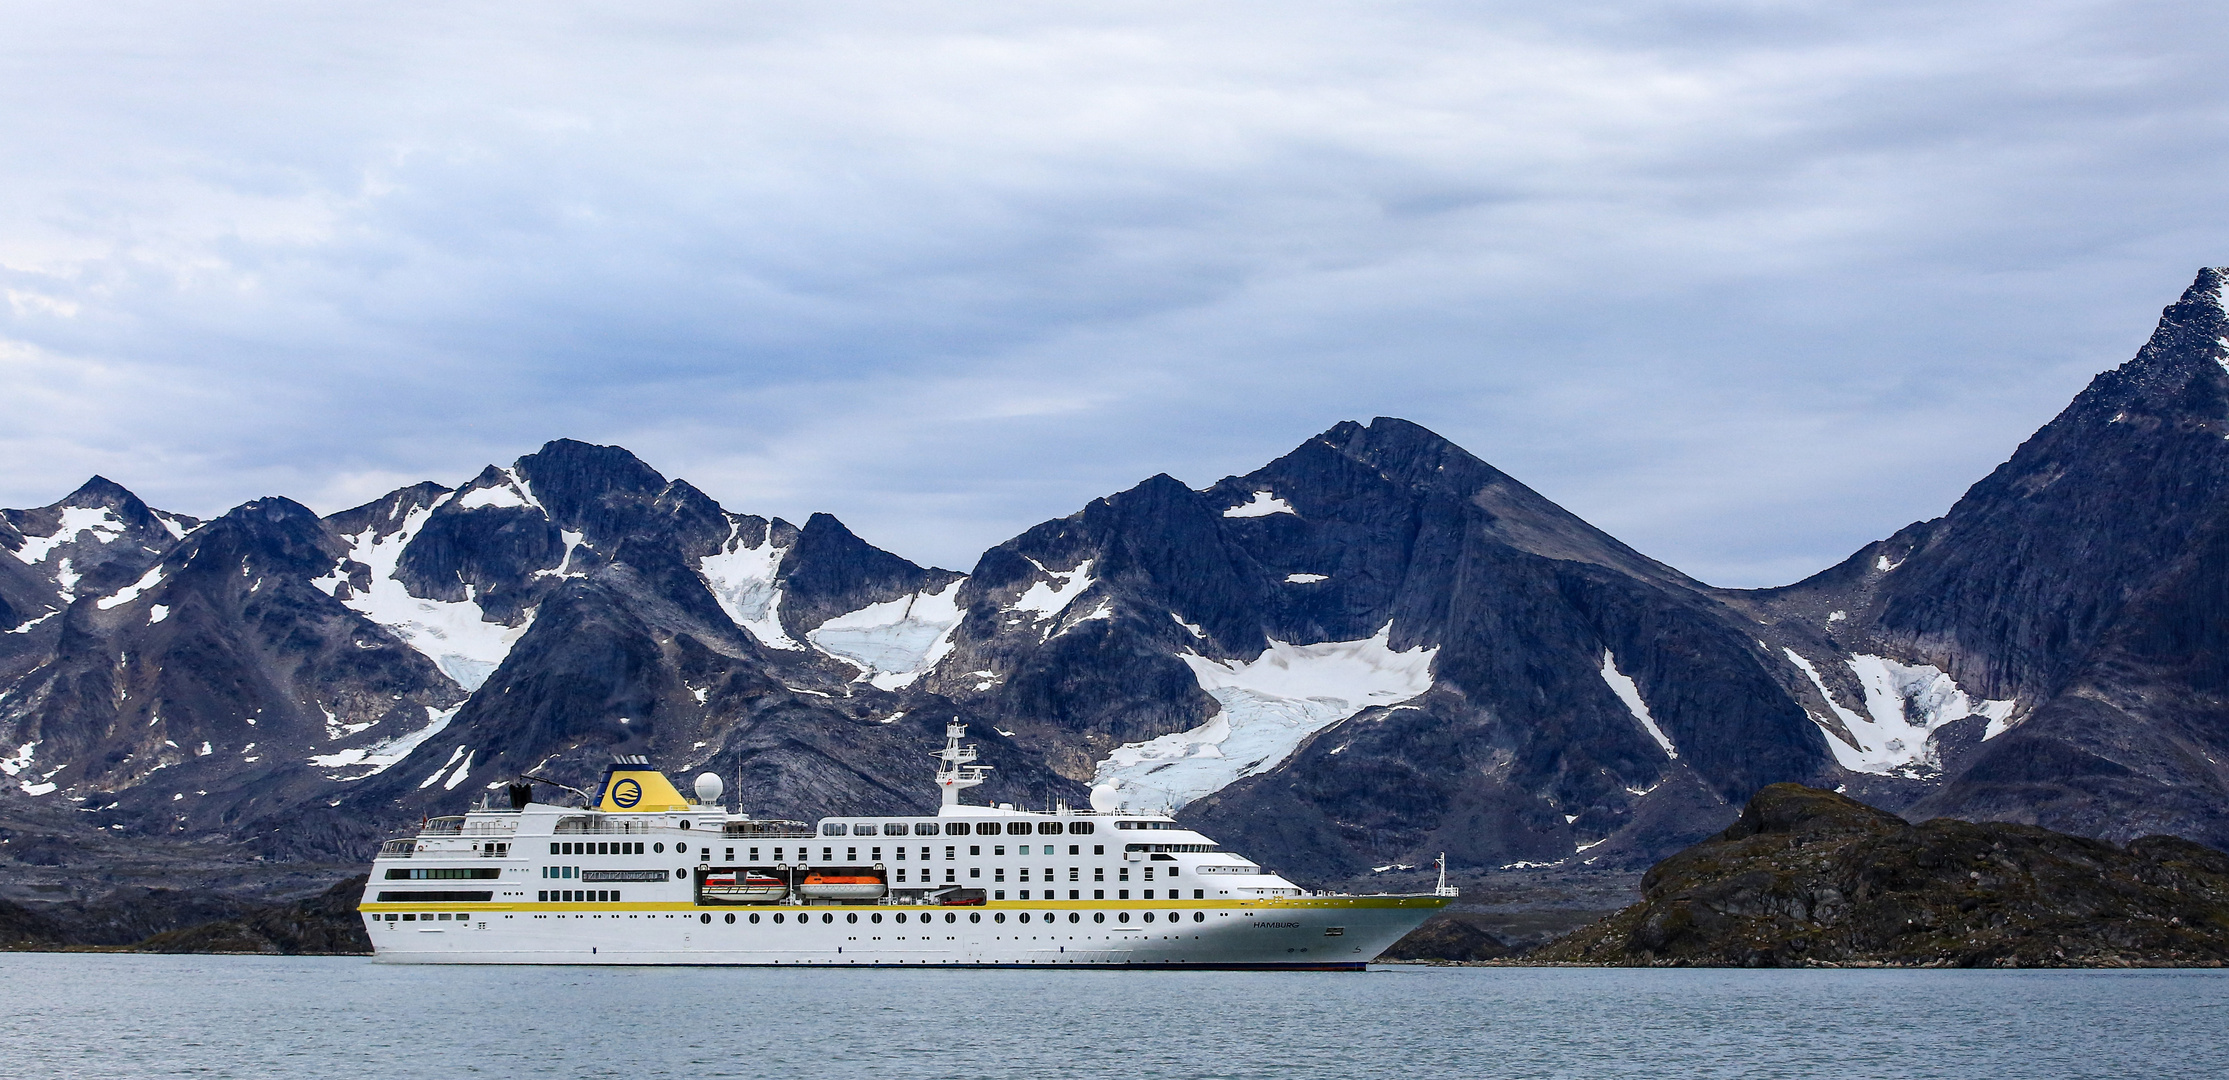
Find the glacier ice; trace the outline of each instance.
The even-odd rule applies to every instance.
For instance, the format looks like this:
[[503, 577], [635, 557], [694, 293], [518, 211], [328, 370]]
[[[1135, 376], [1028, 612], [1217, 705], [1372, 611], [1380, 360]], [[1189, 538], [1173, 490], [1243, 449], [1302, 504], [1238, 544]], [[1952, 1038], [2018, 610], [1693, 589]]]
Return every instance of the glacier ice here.
[[756, 547], [744, 547], [740, 538], [740, 522], [731, 524], [731, 533], [720, 552], [700, 559], [699, 570], [717, 601], [733, 622], [765, 647], [800, 652], [806, 647], [788, 636], [779, 619], [781, 595], [774, 576], [787, 549], [774, 544], [771, 528]]
[[[516, 628], [487, 620], [481, 607], [469, 597], [463, 601], [445, 601], [415, 597], [394, 575], [404, 549], [433, 512], [431, 507], [411, 511], [400, 528], [382, 537], [374, 527], [350, 538], [349, 558], [370, 567], [370, 588], [353, 593], [342, 602], [431, 659], [444, 674], [469, 693], [482, 686], [532, 624], [534, 612], [529, 610]], [[332, 596], [348, 577], [338, 565], [329, 575], [310, 582]]]
[[1790, 660], [1803, 671], [1849, 734], [1847, 739], [1816, 718], [1839, 765], [1852, 771], [1923, 778], [1940, 771], [1942, 761], [1930, 738], [1938, 728], [1976, 714], [1991, 721], [1985, 739], [1999, 733], [2015, 707], [2014, 700], [1975, 700], [1939, 669], [1929, 665], [1909, 665], [1875, 655], [1857, 654], [1845, 661], [1859, 681], [1867, 714], [1862, 716], [1835, 701], [1814, 665], [1791, 649], [1783, 650]]
[[1244, 777], [1272, 769], [1288, 758], [1305, 739], [1371, 706], [1390, 705], [1418, 696], [1430, 688], [1437, 646], [1391, 650], [1389, 623], [1374, 636], [1355, 641], [1294, 645], [1272, 639], [1268, 647], [1252, 661], [1216, 661], [1187, 651], [1178, 657], [1191, 669], [1199, 685], [1222, 705], [1216, 716], [1196, 728], [1117, 748], [1097, 765], [1093, 782], [1095, 806], [1103, 789], [1112, 805], [1131, 808], [1158, 806], [1180, 807]]
[[944, 658], [951, 648], [950, 636], [963, 618], [956, 601], [963, 579], [956, 579], [937, 591], [925, 591], [867, 606], [829, 620], [805, 635], [816, 648], [858, 666], [873, 685], [886, 691], [910, 685]]

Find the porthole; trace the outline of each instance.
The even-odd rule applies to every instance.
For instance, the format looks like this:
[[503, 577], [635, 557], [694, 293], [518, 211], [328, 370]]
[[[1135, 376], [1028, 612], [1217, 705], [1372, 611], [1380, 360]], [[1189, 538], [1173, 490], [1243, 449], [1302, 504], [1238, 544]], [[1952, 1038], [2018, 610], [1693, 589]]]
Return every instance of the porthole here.
[[1171, 923], [1175, 923], [1181, 920], [1181, 912], [1169, 912], [1166, 917]]
[[846, 918], [846, 922], [855, 924], [859, 921], [857, 913], [847, 913]]
[[685, 853], [689, 850], [687, 844], [683, 843], [677, 843], [675, 846], [675, 853]]
[[1022, 924], [1027, 924], [1031, 921], [1031, 917], [1030, 913], [1024, 912], [1018, 915], [1018, 922]]
[[1117, 921], [1121, 923], [1128, 923], [1130, 920], [1130, 913], [1126, 911], [1118, 913]]
[[772, 917], [774, 924], [782, 924], [785, 920], [785, 916], [781, 913], [775, 913]]
[[1205, 916], [1205, 912], [1195, 911], [1193, 914], [1193, 921], [1198, 922], [1204, 922]]
[[654, 853], [663, 853], [665, 849], [665, 845], [661, 842], [660, 842], [653, 845]]
[[820, 920], [824, 923], [833, 923], [834, 917], [832, 913], [823, 913]]
[[1094, 912], [1093, 917], [1094, 922], [1103, 923], [1106, 921], [1106, 916], [1104, 912]]
[[1153, 922], [1155, 919], [1155, 914], [1151, 912], [1147, 912], [1143, 914], [1143, 920], [1146, 922]]
[[894, 921], [901, 924], [909, 921], [906, 913], [901, 912], [894, 915]]
[[980, 923], [983, 915], [979, 912], [971, 912], [969, 915], [969, 919], [971, 923]]
[[727, 913], [724, 917], [726, 923], [733, 924], [737, 921], [735, 913]]
[[700, 922], [707, 924], [711, 923], [711, 917], [710, 913], [705, 913], [700, 916]]
[[944, 914], [944, 920], [947, 924], [956, 922], [958, 916], [954, 913], [948, 912]]
[[757, 913], [751, 913], [748, 918], [748, 921], [753, 924], [758, 924], [761, 920], [761, 916]]
[[883, 922], [883, 915], [879, 913], [871, 915], [870, 920], [872, 923], [879, 924]]
[[679, 823], [679, 828], [683, 830], [689, 830], [691, 827], [691, 822], [687, 820], [684, 820]]
[[1076, 923], [1080, 921], [1080, 913], [1074, 912], [1070, 912], [1068, 915], [1068, 921], [1072, 923]]
[[1002, 912], [994, 914], [993, 919], [994, 923], [1004, 923], [1006, 920], [1006, 914]]
[[676, 880], [684, 880], [687, 876], [687, 872], [686, 868], [677, 868], [674, 872], [674, 876]]

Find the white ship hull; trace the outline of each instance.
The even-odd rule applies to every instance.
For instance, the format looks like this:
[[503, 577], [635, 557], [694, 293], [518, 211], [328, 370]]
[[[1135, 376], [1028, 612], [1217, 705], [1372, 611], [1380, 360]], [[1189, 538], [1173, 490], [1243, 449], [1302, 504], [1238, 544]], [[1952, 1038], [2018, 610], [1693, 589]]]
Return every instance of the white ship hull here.
[[640, 758], [616, 760], [593, 807], [534, 803], [524, 785], [512, 787], [512, 806], [426, 821], [417, 835], [384, 844], [360, 906], [378, 961], [391, 963], [1134, 967], [1359, 969], [1450, 901], [1454, 894], [1357, 896], [1312, 894], [1160, 813], [966, 807], [955, 794], [982, 779], [952, 723], [938, 778], [946, 799], [935, 815], [829, 817], [815, 823], [755, 820], [720, 808], [718, 778], [702, 775], [692, 801]]
[[[1442, 897], [1315, 897], [1283, 903], [1236, 905], [1023, 906], [958, 910], [899, 906], [820, 906], [710, 910], [655, 910], [655, 905], [619, 905], [610, 910], [528, 911], [477, 910], [443, 921], [370, 921], [376, 960], [390, 963], [834, 966], [1007, 966], [1358, 969], [1447, 903]], [[1157, 916], [1153, 924], [1140, 921], [1149, 909]], [[909, 917], [903, 926], [891, 920], [900, 912]], [[1018, 922], [1026, 907], [1031, 923]]]

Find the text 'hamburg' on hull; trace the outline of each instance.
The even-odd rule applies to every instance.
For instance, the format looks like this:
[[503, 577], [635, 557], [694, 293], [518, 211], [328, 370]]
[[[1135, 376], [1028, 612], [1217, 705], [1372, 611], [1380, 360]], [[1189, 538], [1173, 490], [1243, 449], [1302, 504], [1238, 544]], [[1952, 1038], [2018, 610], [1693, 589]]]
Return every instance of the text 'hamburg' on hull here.
[[615, 760], [586, 809], [535, 802], [529, 784], [512, 785], [509, 805], [425, 821], [417, 835], [384, 843], [360, 906], [379, 961], [405, 963], [1167, 967], [1208, 968], [1359, 969], [1453, 898], [1445, 884], [1428, 895], [1313, 894], [1160, 814], [964, 805], [958, 792], [981, 783], [986, 772], [955, 722], [938, 757], [942, 805], [934, 816], [828, 816], [815, 823], [757, 819], [724, 810], [720, 778], [702, 774], [690, 799], [641, 757]]

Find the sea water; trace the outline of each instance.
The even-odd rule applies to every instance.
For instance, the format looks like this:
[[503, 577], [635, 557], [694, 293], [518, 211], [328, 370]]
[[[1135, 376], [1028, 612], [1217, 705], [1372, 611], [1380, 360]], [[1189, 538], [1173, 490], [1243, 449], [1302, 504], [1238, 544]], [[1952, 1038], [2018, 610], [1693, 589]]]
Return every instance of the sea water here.
[[356, 958], [181, 957], [102, 954], [0, 954], [0, 1073], [13, 1077], [423, 1078], [488, 1077], [742, 1078], [971, 1077], [1049, 1080], [1072, 1077], [1271, 1078], [1464, 1077], [1906, 1077], [2229, 1077], [2229, 971], [1773, 971], [1382, 967], [1359, 973], [381, 966]]

